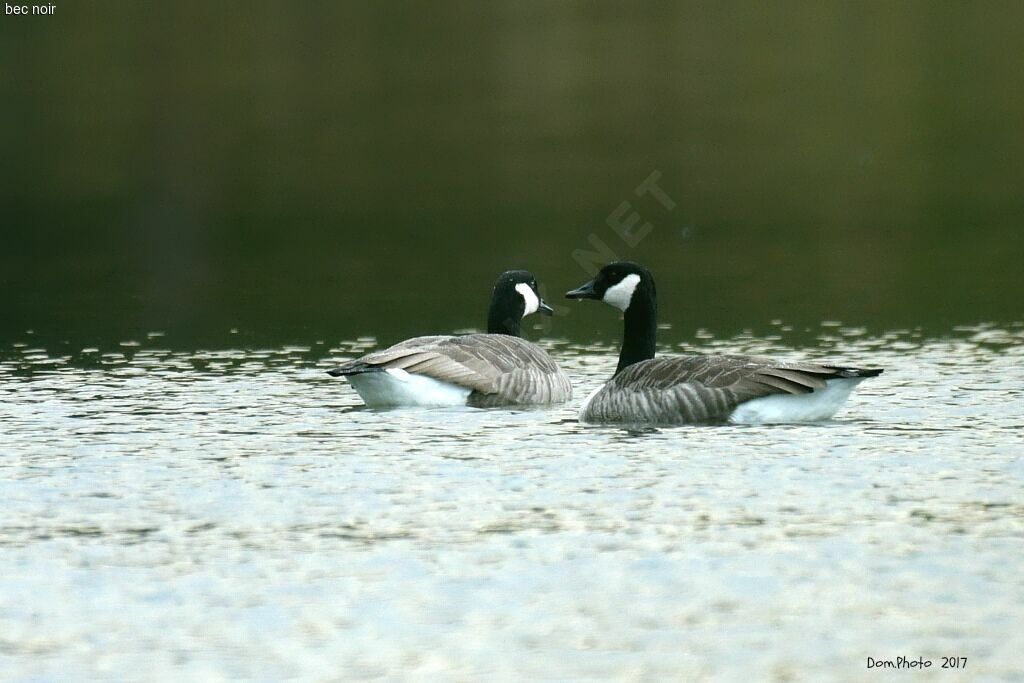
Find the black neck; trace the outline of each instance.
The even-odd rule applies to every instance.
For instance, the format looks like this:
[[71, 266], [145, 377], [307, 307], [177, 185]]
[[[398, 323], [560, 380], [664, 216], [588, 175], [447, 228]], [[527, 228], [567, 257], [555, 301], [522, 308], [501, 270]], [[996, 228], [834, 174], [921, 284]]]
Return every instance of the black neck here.
[[491, 334], [502, 334], [517, 337], [521, 336], [520, 322], [522, 317], [521, 302], [502, 301], [499, 297], [494, 297], [491, 302], [488, 313], [487, 332]]
[[631, 302], [624, 315], [624, 334], [616, 375], [634, 363], [654, 358], [656, 341], [657, 309], [656, 298], [652, 287], [648, 287], [646, 282], [641, 282], [634, 293]]

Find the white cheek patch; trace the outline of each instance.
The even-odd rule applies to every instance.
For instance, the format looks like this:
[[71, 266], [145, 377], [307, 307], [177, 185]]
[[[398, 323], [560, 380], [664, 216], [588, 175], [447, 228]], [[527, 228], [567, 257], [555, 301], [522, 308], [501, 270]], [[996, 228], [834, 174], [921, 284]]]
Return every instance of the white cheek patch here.
[[640, 276], [634, 273], [628, 275], [615, 285], [607, 289], [602, 300], [612, 306], [624, 312], [629, 306], [634, 292], [640, 281]]
[[528, 315], [537, 311], [539, 307], [539, 299], [535, 293], [529, 285], [525, 283], [517, 283], [515, 289], [520, 293], [524, 300], [525, 306], [523, 317]]

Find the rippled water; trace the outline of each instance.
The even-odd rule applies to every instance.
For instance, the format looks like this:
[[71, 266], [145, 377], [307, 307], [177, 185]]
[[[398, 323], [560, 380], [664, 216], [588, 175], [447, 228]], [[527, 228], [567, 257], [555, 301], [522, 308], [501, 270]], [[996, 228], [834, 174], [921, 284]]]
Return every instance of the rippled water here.
[[26, 342], [0, 350], [0, 679], [358, 678], [553, 679], [881, 679], [865, 669], [866, 658], [924, 657], [935, 660], [933, 678], [943, 656], [968, 657], [967, 677], [1020, 680], [1024, 640], [1024, 499], [1024, 326], [960, 328], [939, 339], [904, 330], [881, 335], [825, 324], [812, 345], [794, 343], [784, 327], [769, 339], [696, 337], [673, 350], [770, 353], [795, 358], [832, 358], [888, 368], [884, 376], [863, 384], [834, 421], [814, 426], [699, 426], [643, 431], [578, 425], [577, 402], [613, 370], [615, 348], [548, 343], [577, 385], [575, 402], [552, 410], [367, 410], [345, 383], [322, 373], [332, 360], [374, 348], [374, 339], [271, 350], [163, 351], [159, 335], [99, 350]]

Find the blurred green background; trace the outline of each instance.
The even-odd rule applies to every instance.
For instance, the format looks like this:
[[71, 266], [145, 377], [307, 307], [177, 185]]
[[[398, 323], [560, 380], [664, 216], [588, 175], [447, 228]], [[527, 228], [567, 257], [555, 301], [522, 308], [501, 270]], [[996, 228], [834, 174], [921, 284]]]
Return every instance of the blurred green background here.
[[[1024, 201], [1024, 4], [1016, 2], [723, 2], [599, 3], [557, 2], [319, 2], [82, 0], [58, 2], [54, 17], [0, 17], [0, 289], [3, 293], [0, 341], [19, 340], [28, 328], [45, 337], [93, 344], [164, 330], [168, 346], [299, 343], [374, 335], [385, 339], [482, 325], [490, 287], [499, 271], [519, 266], [534, 270], [552, 299], [588, 278], [572, 252], [592, 249], [592, 234], [618, 256], [647, 264], [657, 276], [663, 317], [676, 330], [762, 328], [774, 319], [810, 325], [827, 318], [874, 329], [922, 326], [937, 333], [959, 323], [1021, 320]], [[568, 306], [546, 334], [578, 338], [618, 336], [608, 313]], [[628, 246], [607, 224], [623, 201], [653, 228], [637, 246]], [[670, 212], [653, 196], [633, 193], [654, 171], [675, 206]]]

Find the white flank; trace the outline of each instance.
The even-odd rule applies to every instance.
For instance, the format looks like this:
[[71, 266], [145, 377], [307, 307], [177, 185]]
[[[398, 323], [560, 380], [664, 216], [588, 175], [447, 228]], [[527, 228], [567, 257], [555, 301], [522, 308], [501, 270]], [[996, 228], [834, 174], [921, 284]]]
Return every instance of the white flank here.
[[418, 406], [423, 407], [456, 406], [465, 405], [471, 389], [444, 382], [429, 377], [409, 373], [401, 369], [388, 369], [382, 372], [371, 372], [352, 375], [346, 377], [368, 407]]
[[604, 302], [624, 312], [629, 306], [634, 292], [640, 281], [640, 276], [634, 273], [628, 275], [615, 285], [607, 289], [603, 297]]
[[864, 378], [827, 379], [825, 388], [801, 395], [779, 394], [750, 400], [737, 406], [729, 417], [729, 422], [745, 424], [760, 424], [810, 422], [829, 419], [834, 415], [846, 400], [852, 391]]
[[524, 300], [525, 306], [523, 317], [528, 315], [537, 311], [539, 307], [539, 299], [528, 283], [519, 283], [515, 285], [515, 290], [520, 293]]

